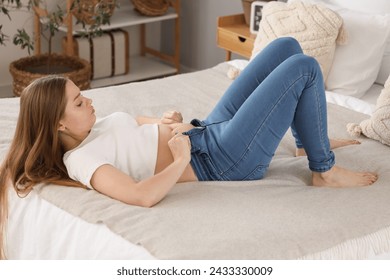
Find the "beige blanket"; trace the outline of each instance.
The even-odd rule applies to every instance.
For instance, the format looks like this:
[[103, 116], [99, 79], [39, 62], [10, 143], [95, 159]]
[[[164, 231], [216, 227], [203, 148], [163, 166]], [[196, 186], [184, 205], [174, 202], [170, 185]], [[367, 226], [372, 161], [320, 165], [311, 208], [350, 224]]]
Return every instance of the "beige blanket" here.
[[[374, 235], [390, 226], [390, 148], [373, 140], [362, 138], [362, 145], [335, 150], [337, 164], [357, 170], [370, 170], [379, 173], [379, 181], [370, 187], [336, 189], [311, 187], [306, 157], [294, 158], [294, 143], [289, 131], [282, 142], [264, 180], [248, 182], [202, 182], [178, 184], [161, 203], [150, 209], [126, 205], [106, 197], [94, 191], [56, 186], [46, 186], [39, 190], [40, 196], [61, 208], [91, 223], [104, 223], [109, 229], [135, 244], [140, 244], [156, 257], [162, 259], [291, 259], [302, 258], [337, 247], [328, 258], [358, 258], [361, 252], [374, 246], [390, 251], [390, 237]], [[226, 76], [227, 65], [223, 64], [214, 68], [195, 73], [171, 77], [163, 79], [95, 90], [85, 93], [93, 98], [98, 116], [103, 116], [115, 111], [124, 111], [134, 114], [159, 115], [167, 109], [177, 109], [182, 111], [187, 121], [194, 117], [204, 118], [231, 82]], [[349, 122], [357, 122], [368, 117], [335, 105], [329, 105], [330, 137], [349, 137], [344, 126]], [[9, 127], [15, 120], [17, 102], [13, 100], [2, 103], [0, 124], [1, 134], [0, 147], [2, 154], [13, 130]], [[363, 240], [352, 252], [348, 246], [338, 246]]]

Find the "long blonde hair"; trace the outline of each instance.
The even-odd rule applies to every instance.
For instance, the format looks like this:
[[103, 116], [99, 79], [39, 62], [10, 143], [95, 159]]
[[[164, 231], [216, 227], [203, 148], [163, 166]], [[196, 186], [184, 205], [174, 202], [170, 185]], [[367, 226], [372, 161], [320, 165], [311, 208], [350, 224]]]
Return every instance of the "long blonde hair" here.
[[20, 99], [20, 110], [14, 137], [7, 155], [0, 168], [0, 259], [5, 259], [5, 229], [8, 213], [8, 186], [12, 185], [19, 196], [26, 196], [32, 189], [36, 185], [42, 183], [51, 183], [68, 186], [84, 187], [81, 183], [75, 181], [69, 178], [67, 171], [62, 159], [64, 152], [64, 148], [60, 141], [58, 133], [58, 125], [65, 112], [66, 102], [65, 90], [67, 79], [59, 76], [50, 76], [38, 79], [31, 83], [23, 92]]

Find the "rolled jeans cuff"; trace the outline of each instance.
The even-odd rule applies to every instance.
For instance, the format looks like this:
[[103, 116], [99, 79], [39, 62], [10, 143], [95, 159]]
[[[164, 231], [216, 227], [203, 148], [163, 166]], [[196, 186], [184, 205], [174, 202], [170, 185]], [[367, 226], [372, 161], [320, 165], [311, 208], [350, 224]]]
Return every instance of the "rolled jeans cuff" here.
[[335, 164], [335, 156], [333, 152], [331, 151], [330, 150], [328, 160], [320, 162], [310, 161], [310, 158], [309, 161], [309, 167], [311, 171], [316, 172], [322, 173], [330, 170]]

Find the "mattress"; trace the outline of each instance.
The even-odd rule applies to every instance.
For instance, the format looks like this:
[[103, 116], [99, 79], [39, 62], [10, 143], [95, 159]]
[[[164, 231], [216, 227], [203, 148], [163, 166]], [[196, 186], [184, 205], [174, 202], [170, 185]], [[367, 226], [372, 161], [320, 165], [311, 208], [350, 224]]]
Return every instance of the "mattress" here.
[[[23, 199], [16, 197], [14, 193], [10, 192], [11, 209], [7, 234], [7, 245], [9, 259], [121, 259], [182, 258], [201, 258], [209, 255], [200, 253], [196, 256], [195, 251], [184, 255], [164, 254], [167, 252], [158, 252], [142, 239], [142, 230], [139, 238], [132, 241], [120, 230], [113, 230], [113, 226], [105, 222], [103, 218], [92, 215], [82, 215], [83, 210], [72, 212], [69, 206], [62, 203], [67, 192], [72, 190], [56, 187], [39, 189]], [[128, 112], [132, 114], [154, 115], [168, 109], [174, 109], [181, 110], [186, 118], [206, 116], [210, 108], [218, 99], [231, 82], [226, 76], [226, 72], [228, 65], [224, 63], [213, 68], [194, 73], [167, 78], [163, 80], [153, 81], [86, 91], [84, 95], [92, 98], [99, 116], [105, 116], [113, 110]], [[388, 230], [385, 226], [378, 230], [349, 239], [312, 253], [286, 255], [285, 258], [341, 258], [341, 254], [335, 254], [334, 246], [338, 250], [344, 250], [343, 255], [349, 258], [363, 258], [386, 257], [383, 253], [390, 252], [389, 243], [390, 238], [383, 240], [385, 245], [377, 246], [373, 245], [375, 238], [382, 238], [388, 234]], [[18, 99], [1, 99], [1, 131], [6, 133], [1, 135], [0, 146], [0, 157], [3, 157], [11, 137], [18, 110]], [[364, 101], [327, 92], [328, 102], [338, 104], [329, 106], [333, 108], [346, 107], [353, 107], [361, 113], [369, 113], [373, 106]], [[174, 191], [172, 195], [183, 196], [195, 193], [205, 200], [201, 190], [206, 193], [211, 188], [213, 192], [218, 192], [219, 188], [224, 188], [230, 184], [221, 185], [206, 184], [194, 190], [192, 186], [183, 185], [180, 191]], [[180, 104], [192, 104], [191, 107], [179, 108]], [[245, 239], [243, 233], [242, 249], [246, 250]], [[364, 252], [359, 251], [359, 244], [364, 244]], [[351, 115], [360, 118], [364, 118], [363, 114]], [[139, 104], [148, 104], [142, 110]], [[273, 189], [275, 195], [282, 189]], [[284, 146], [288, 151], [292, 146]], [[91, 192], [92, 197], [99, 194]], [[374, 147], [381, 144], [373, 143]], [[229, 258], [234, 258], [239, 255], [234, 255]], [[170, 98], [166, 98], [167, 91]], [[215, 236], [216, 240], [222, 236]], [[37, 233], [36, 228], [41, 229]], [[276, 256], [267, 255], [272, 258]]]

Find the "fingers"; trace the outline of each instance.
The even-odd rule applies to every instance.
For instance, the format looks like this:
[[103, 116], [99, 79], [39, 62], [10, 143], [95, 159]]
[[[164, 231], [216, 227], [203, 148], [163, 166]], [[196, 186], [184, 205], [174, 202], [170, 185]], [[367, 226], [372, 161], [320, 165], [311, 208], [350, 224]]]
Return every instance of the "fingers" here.
[[174, 135], [181, 134], [179, 135], [183, 135], [182, 132], [183, 134], [183, 129], [182, 131], [181, 126], [177, 126], [179, 127], [174, 128], [172, 131]]
[[162, 118], [161, 121], [164, 125], [165, 124], [179, 123], [183, 121], [183, 118], [180, 112], [176, 111], [168, 111], [164, 113]]
[[175, 142], [181, 141], [183, 143], [187, 143], [188, 146], [191, 147], [191, 144], [190, 139], [188, 135], [185, 135], [179, 132], [175, 132], [174, 136], [169, 140], [173, 142], [177, 141]]
[[172, 129], [172, 135], [171, 133], [172, 136], [180, 134], [182, 134], [182, 132], [180, 128], [180, 125], [175, 127]]
[[189, 142], [189, 136], [182, 133], [182, 132], [177, 131], [173, 134], [175, 135], [171, 138], [182, 138], [180, 137], [187, 139]]
[[174, 160], [179, 159], [184, 159], [189, 162], [191, 159], [191, 145], [189, 137], [180, 133], [180, 134], [175, 135], [169, 140], [168, 145], [172, 153]]

